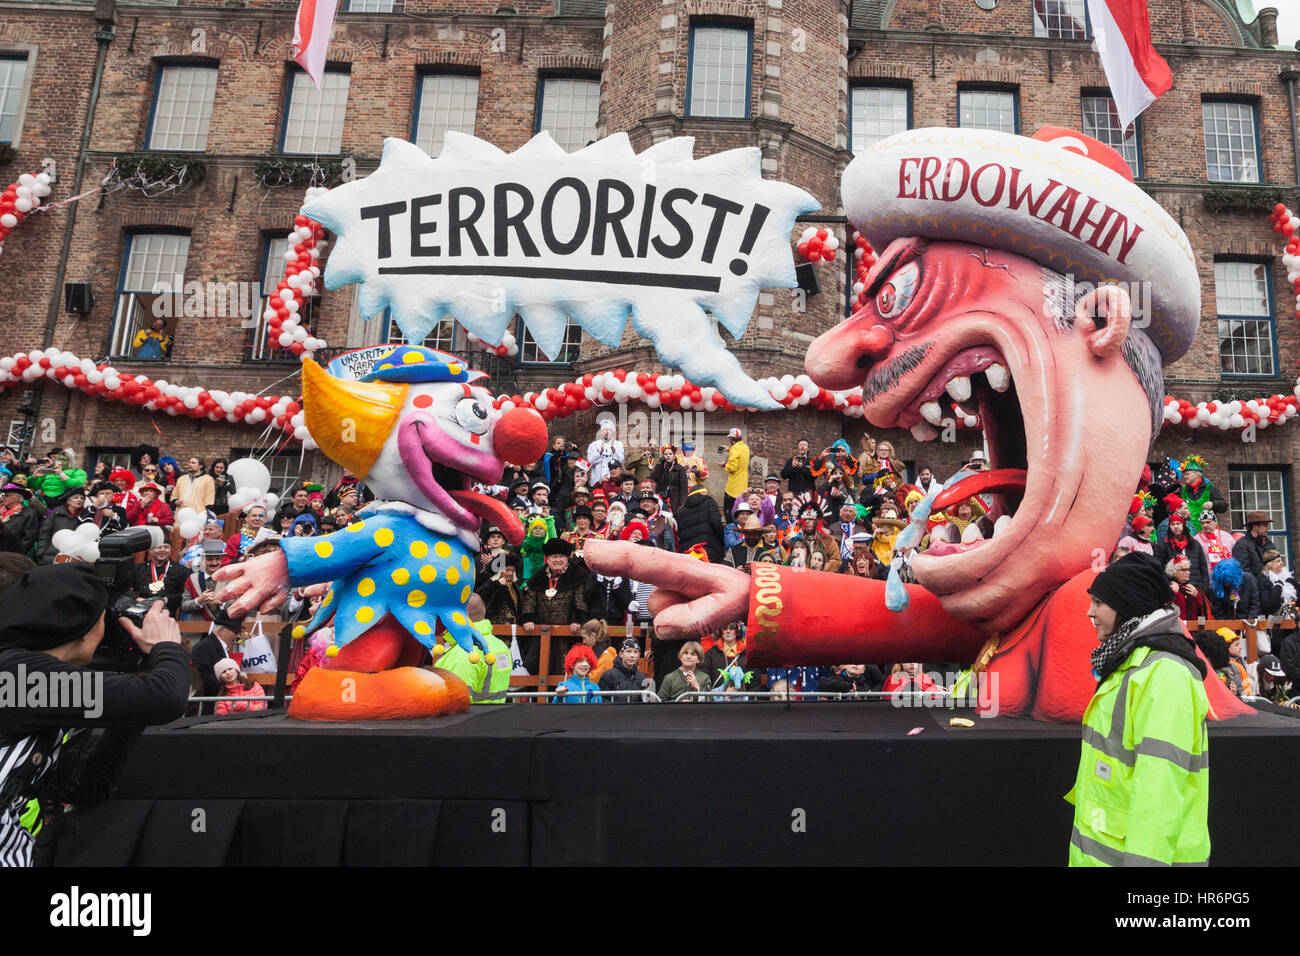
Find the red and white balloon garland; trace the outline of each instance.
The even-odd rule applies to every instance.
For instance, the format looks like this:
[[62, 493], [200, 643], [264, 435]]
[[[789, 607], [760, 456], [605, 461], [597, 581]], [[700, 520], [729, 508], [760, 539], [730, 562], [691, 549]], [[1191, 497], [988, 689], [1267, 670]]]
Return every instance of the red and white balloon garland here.
[[493, 346], [466, 330], [466, 337], [468, 345], [472, 350], [476, 348], [492, 352], [501, 357], [512, 357], [518, 354], [519, 350], [517, 342], [514, 335], [508, 331], [503, 334], [501, 344]]
[[1274, 231], [1284, 236], [1287, 240], [1282, 259], [1287, 276], [1292, 288], [1296, 303], [1296, 316], [1300, 320], [1300, 218], [1282, 203], [1277, 203], [1270, 216]]
[[40, 207], [42, 199], [49, 196], [52, 190], [50, 185], [51, 179], [47, 173], [34, 174], [27, 173], [22, 174], [15, 183], [11, 184], [0, 197], [0, 252], [3, 252], [3, 243], [15, 227], [25, 219], [28, 214]]
[[813, 226], [804, 230], [797, 245], [797, 249], [801, 256], [811, 262], [826, 261], [833, 261], [840, 242], [833, 232], [825, 228], [820, 228]]
[[876, 262], [878, 257], [864, 236], [856, 230], [851, 234], [854, 245], [853, 253], [855, 257], [855, 276], [851, 291], [852, 298], [851, 302], [855, 312], [863, 308], [867, 301], [865, 292], [867, 275]]
[[[1194, 403], [1166, 396], [1164, 414], [1167, 422], [1186, 425], [1191, 428], [1214, 427], [1224, 430], [1251, 427], [1262, 428], [1286, 422], [1300, 414], [1300, 380], [1291, 395], [1276, 395], [1243, 401]], [[1277, 203], [1270, 214], [1273, 230], [1287, 239], [1282, 259], [1296, 302], [1296, 316], [1300, 320], [1300, 219], [1285, 204]]]
[[284, 396], [255, 396], [241, 391], [229, 392], [182, 386], [120, 371], [109, 365], [98, 365], [92, 361], [54, 347], [0, 358], [0, 388], [19, 383], [30, 383], [42, 378], [48, 378], [91, 395], [177, 416], [257, 425], [269, 422], [300, 441], [308, 438], [300, 402]]
[[[268, 305], [264, 313], [267, 324], [269, 346], [288, 349], [300, 357], [312, 357], [316, 351], [326, 347], [326, 341], [314, 336], [299, 319], [307, 297], [315, 293], [315, 284], [322, 272], [318, 262], [325, 247], [323, 226], [299, 213], [294, 219], [294, 229], [288, 235], [284, 275], [268, 298]], [[326, 192], [324, 187], [313, 187], [306, 190], [305, 203]]]

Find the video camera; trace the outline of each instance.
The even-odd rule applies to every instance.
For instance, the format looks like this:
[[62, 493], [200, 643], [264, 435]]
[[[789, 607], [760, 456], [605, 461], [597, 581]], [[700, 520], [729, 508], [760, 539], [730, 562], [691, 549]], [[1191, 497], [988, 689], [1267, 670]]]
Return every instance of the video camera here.
[[161, 527], [139, 527], [111, 533], [99, 539], [100, 558], [95, 565], [95, 570], [108, 586], [110, 595], [104, 636], [90, 664], [91, 669], [134, 673], [142, 668], [144, 659], [130, 636], [118, 619], [124, 617], [137, 627], [142, 627], [144, 618], [154, 601], [138, 597], [132, 592], [136, 554], [164, 544], [163, 531]]

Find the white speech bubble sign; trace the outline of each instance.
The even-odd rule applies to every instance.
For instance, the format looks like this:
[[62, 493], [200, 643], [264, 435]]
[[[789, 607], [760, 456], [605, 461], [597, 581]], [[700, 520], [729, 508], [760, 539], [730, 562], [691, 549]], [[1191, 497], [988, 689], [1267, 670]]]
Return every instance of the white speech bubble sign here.
[[638, 333], [653, 342], [661, 361], [700, 385], [714, 385], [734, 404], [764, 408], [779, 407], [726, 349], [712, 322], [718, 321], [736, 338], [745, 332], [761, 289], [797, 286], [789, 238], [797, 216], [820, 208], [816, 200], [796, 186], [761, 178], [761, 151], [745, 147], [694, 160], [692, 137], [672, 138], [636, 154], [622, 132], [568, 154], [543, 131], [511, 154], [475, 137], [450, 131], [438, 158], [401, 139], [386, 139], [381, 164], [371, 176], [341, 185], [304, 205], [301, 211], [340, 236], [323, 277], [328, 290], [358, 282], [360, 312], [371, 317], [389, 308], [408, 341], [422, 341], [444, 317], [453, 317], [482, 340], [497, 345], [518, 312], [543, 353], [553, 359], [560, 351], [569, 319], [607, 346], [617, 347], [629, 317]]

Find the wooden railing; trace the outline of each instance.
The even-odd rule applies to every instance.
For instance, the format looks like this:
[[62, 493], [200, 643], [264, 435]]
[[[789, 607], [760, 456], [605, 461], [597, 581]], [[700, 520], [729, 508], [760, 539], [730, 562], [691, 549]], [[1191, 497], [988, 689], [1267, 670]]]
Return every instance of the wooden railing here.
[[[493, 626], [493, 634], [508, 644], [514, 635], [521, 637], [539, 637], [539, 674], [511, 676], [510, 683], [511, 688], [535, 688], [541, 691], [551, 689], [564, 678], [562, 673], [556, 674], [550, 671], [552, 639], [566, 641], [566, 648], [574, 639], [567, 626], [553, 626], [540, 625], [529, 635], [520, 624], [515, 630], [509, 625]], [[636, 638], [642, 646], [643, 654], [638, 668], [648, 677], [654, 677], [653, 664], [645, 659], [644, 652], [652, 629], [646, 627], [611, 626], [608, 630], [611, 642], [617, 648], [628, 635]], [[277, 652], [277, 660], [284, 649], [277, 637], [287, 624], [272, 617], [245, 618], [246, 627], [250, 627], [260, 622]], [[179, 623], [182, 639], [187, 648], [209, 631], [210, 623], [200, 618]], [[306, 650], [306, 640], [295, 640], [290, 643], [290, 655], [285, 666], [290, 683]], [[273, 687], [276, 681], [277, 673], [249, 673], [251, 679], [268, 687]]]

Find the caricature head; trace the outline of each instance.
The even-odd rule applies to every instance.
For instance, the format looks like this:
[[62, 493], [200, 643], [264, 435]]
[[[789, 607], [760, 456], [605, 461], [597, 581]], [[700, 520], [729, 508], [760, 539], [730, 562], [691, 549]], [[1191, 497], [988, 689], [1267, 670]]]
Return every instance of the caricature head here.
[[[1176, 222], [1134, 185], [1122, 157], [1106, 144], [1070, 130], [1047, 128], [1030, 138], [980, 131], [941, 130], [933, 143], [873, 149], [853, 160], [842, 181], [845, 212], [881, 253], [866, 281], [865, 307], [811, 344], [806, 359], [808, 374], [823, 388], [863, 387], [863, 414], [874, 426], [910, 428], [923, 422], [919, 407], [957, 379], [974, 394], [963, 405], [984, 423], [992, 473], [1001, 477], [990, 517], [1011, 516], [998, 536], [966, 545], [939, 544], [913, 557], [915, 581], [937, 595], [946, 611], [996, 633], [1018, 622], [1052, 589], [1090, 566], [1095, 550], [1108, 551], [1117, 538], [1147, 451], [1163, 420], [1163, 364], [1176, 361], [1189, 347], [1200, 321], [1200, 282], [1187, 240]], [[983, 172], [950, 180], [954, 202], [937, 202], [917, 175], [945, 177], [962, 167]], [[1150, 307], [1138, 322], [1126, 284], [1092, 285], [1114, 277], [1151, 286]], [[1068, 228], [1046, 214], [1062, 193], [1079, 197]], [[1116, 230], [1080, 232], [1084, 206], [1105, 214]], [[939, 511], [974, 493], [956, 485], [935, 502]], [[1031, 192], [1041, 204], [1036, 215], [1025, 202]], [[877, 454], [894, 457], [883, 441]], [[973, 234], [960, 225], [978, 220]]]

